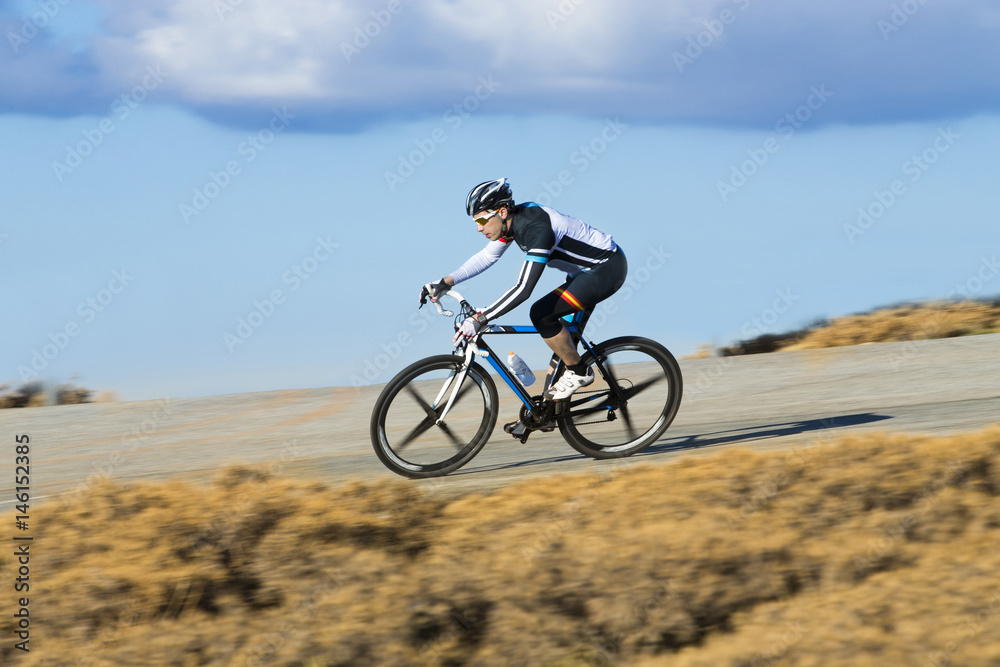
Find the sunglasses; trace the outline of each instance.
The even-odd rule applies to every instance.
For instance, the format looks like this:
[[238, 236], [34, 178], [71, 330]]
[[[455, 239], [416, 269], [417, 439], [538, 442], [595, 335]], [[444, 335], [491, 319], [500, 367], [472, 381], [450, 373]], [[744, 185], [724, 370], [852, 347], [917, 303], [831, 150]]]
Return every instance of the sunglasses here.
[[476, 224], [481, 227], [485, 225], [491, 218], [498, 214], [496, 211], [487, 210], [482, 217], [473, 218]]

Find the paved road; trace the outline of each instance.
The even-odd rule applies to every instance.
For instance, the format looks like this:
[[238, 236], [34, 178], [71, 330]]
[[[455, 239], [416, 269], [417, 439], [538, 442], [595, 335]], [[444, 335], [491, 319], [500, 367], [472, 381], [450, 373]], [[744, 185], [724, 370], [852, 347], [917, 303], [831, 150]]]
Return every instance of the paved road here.
[[[684, 400], [675, 422], [658, 443], [630, 460], [661, 464], [679, 456], [714, 452], [733, 445], [765, 449], [803, 446], [844, 434], [881, 430], [945, 434], [979, 429], [1000, 421], [1000, 334], [910, 343], [891, 343], [751, 356], [681, 361], [685, 382]], [[0, 488], [0, 510], [12, 504], [14, 472], [14, 435], [24, 433], [31, 435], [31, 496], [68, 499], [104, 475], [122, 481], [158, 479], [174, 476], [196, 480], [208, 479], [221, 467], [236, 464], [268, 465], [276, 473], [320, 478], [335, 484], [351, 479], [397, 478], [381, 466], [371, 449], [368, 433], [369, 415], [381, 387], [337, 388], [252, 393], [201, 398], [0, 410], [0, 440], [5, 441]], [[436, 490], [490, 489], [529, 476], [600, 470], [615, 463], [589, 460], [573, 451], [557, 433], [533, 435], [524, 445], [497, 430], [489, 444], [470, 465], [445, 479], [414, 482]], [[518, 404], [501, 386], [501, 423], [516, 416]]]

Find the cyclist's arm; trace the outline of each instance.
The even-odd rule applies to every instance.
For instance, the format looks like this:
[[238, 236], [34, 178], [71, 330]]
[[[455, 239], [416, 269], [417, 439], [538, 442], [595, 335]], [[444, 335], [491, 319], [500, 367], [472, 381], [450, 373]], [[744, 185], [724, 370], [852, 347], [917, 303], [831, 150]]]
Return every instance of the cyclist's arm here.
[[544, 250], [530, 250], [519, 274], [517, 283], [492, 304], [483, 311], [486, 320], [490, 321], [512, 310], [529, 298], [547, 263], [549, 250]]
[[488, 242], [483, 249], [471, 257], [460, 267], [447, 276], [446, 281], [449, 277], [454, 285], [478, 275], [490, 267], [500, 258], [510, 243], [500, 240]]
[[516, 284], [484, 311], [487, 321], [492, 320], [510, 311], [528, 299], [540, 277], [556, 244], [556, 237], [546, 215], [545, 220], [540, 220], [526, 228], [523, 240], [524, 246], [528, 249], [525, 263], [523, 265]]

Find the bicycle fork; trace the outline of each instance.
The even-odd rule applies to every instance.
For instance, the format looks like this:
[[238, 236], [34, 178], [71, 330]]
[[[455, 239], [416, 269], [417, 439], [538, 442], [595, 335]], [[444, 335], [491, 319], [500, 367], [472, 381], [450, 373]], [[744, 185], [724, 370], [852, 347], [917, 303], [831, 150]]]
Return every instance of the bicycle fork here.
[[[459, 371], [449, 376], [432, 404], [432, 409], [436, 409], [450, 388], [453, 388], [444, 409], [435, 422], [435, 425], [443, 426], [445, 418], [452, 407], [468, 374], [472, 364], [472, 357], [479, 351], [471, 345], [466, 348], [465, 355], [465, 362]], [[457, 382], [454, 381], [458, 378]]]

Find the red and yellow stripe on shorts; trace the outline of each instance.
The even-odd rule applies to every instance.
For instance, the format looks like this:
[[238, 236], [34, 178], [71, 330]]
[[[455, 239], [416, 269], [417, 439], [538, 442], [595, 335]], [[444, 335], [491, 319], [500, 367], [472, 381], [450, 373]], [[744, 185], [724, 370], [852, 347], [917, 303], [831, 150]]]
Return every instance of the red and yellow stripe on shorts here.
[[580, 303], [577, 299], [564, 288], [560, 287], [555, 290], [562, 299], [579, 311], [585, 310], [585, 306]]

